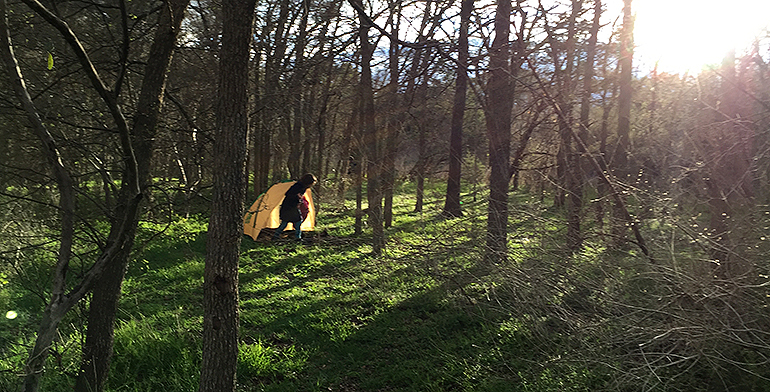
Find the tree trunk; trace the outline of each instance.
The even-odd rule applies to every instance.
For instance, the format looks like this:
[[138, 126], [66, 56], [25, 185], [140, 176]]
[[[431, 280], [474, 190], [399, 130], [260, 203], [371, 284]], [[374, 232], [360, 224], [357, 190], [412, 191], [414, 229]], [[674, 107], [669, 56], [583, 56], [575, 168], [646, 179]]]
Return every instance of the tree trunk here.
[[[253, 148], [251, 153], [253, 165], [253, 188], [254, 198], [258, 197], [261, 193], [266, 191], [269, 186], [269, 167], [271, 153], [270, 146], [270, 129], [263, 124], [263, 116], [254, 116], [253, 122], [250, 127], [253, 131]], [[254, 74], [254, 90], [253, 97], [255, 107], [260, 108], [268, 103], [262, 97], [260, 90], [261, 71], [260, 73], [260, 60], [263, 49], [262, 45], [258, 45], [253, 61], [252, 66], [255, 70]]]
[[[626, 180], [629, 174], [628, 159], [628, 151], [630, 143], [630, 124], [632, 95], [633, 25], [633, 18], [631, 8], [632, 0], [624, 0], [623, 17], [623, 25], [621, 35], [619, 64], [620, 70], [618, 110], [617, 146], [612, 161], [612, 170], [616, 178]], [[612, 227], [612, 233], [617, 245], [625, 241], [627, 228], [622, 218], [623, 214], [620, 207], [617, 203], [613, 205], [613, 219], [615, 223]]]
[[[260, 143], [259, 152], [262, 167], [266, 174], [272, 172], [272, 177], [265, 184], [267, 189], [270, 182], [277, 182], [283, 179], [283, 172], [286, 161], [285, 154], [279, 148], [279, 142], [273, 131], [277, 129], [288, 129], [283, 122], [289, 117], [284, 92], [280, 85], [281, 76], [284, 72], [283, 62], [287, 52], [288, 40], [286, 26], [289, 22], [290, 0], [281, 0], [278, 17], [275, 21], [275, 30], [272, 50], [267, 49], [266, 54], [264, 74], [264, 85], [263, 96], [259, 99], [266, 103], [261, 113]], [[270, 20], [266, 22], [270, 27], [274, 21]], [[271, 157], [272, 159], [272, 170], [270, 169]]]
[[474, 0], [463, 0], [461, 5], [457, 76], [456, 77], [456, 88], [454, 96], [450, 133], [449, 168], [445, 203], [443, 214], [449, 217], [458, 217], [462, 215], [460, 195], [461, 189], [461, 169], [463, 156], [462, 152], [463, 122], [466, 101], [467, 85], [468, 81], [467, 70], [469, 54], [468, 32], [471, 14], [474, 6]]
[[305, 73], [304, 64], [304, 54], [307, 38], [307, 25], [309, 10], [309, 5], [307, 0], [303, 0], [301, 5], [302, 9], [299, 27], [299, 33], [295, 45], [295, 68], [291, 83], [293, 114], [293, 122], [289, 132], [288, 139], [289, 143], [288, 166], [291, 178], [299, 179], [303, 174], [302, 159], [303, 145], [302, 130], [305, 122], [304, 119], [307, 114], [304, 109], [303, 94], [304, 90], [303, 86]]
[[569, 22], [567, 44], [567, 62], [565, 72], [564, 95], [570, 98], [562, 107], [567, 111], [564, 125], [568, 128], [563, 135], [563, 141], [568, 164], [566, 168], [567, 176], [566, 180], [567, 198], [567, 249], [571, 252], [578, 252], [582, 246], [581, 216], [583, 195], [582, 176], [580, 161], [580, 147], [572, 145], [572, 136], [574, 132], [573, 105], [573, 73], [575, 61], [576, 20], [578, 15], [582, 10], [582, 0], [572, 0], [572, 11]]
[[509, 174], [510, 142], [511, 112], [513, 103], [513, 85], [510, 75], [510, 65], [511, 55], [509, 47], [510, 19], [512, 8], [510, 0], [498, 0], [495, 17], [495, 36], [490, 51], [490, 77], [487, 87], [487, 93], [485, 117], [489, 142], [490, 188], [487, 229], [487, 249], [486, 260], [493, 262], [504, 262], [507, 258], [508, 184], [510, 179]]
[[385, 241], [382, 214], [382, 192], [381, 188], [382, 176], [382, 167], [379, 136], [375, 124], [374, 90], [372, 85], [371, 62], [375, 48], [369, 41], [369, 20], [363, 12], [363, 0], [350, 0], [352, 5], [359, 12], [359, 36], [361, 47], [361, 54], [362, 60], [360, 85], [362, 101], [362, 109], [361, 114], [363, 134], [362, 134], [366, 156], [368, 216], [368, 223], [372, 230], [373, 255], [380, 255], [384, 249]]
[[383, 192], [384, 198], [383, 215], [384, 227], [391, 227], [393, 219], [393, 196], [396, 176], [395, 161], [397, 156], [399, 127], [398, 114], [401, 101], [399, 95], [399, 65], [400, 49], [397, 40], [399, 36], [400, 10], [400, 2], [396, 4], [390, 3], [392, 24], [389, 51], [389, 82], [386, 95], [388, 100], [387, 111], [387, 133], [385, 139], [385, 153], [383, 159]]
[[[39, 2], [28, 0], [24, 2], [59, 32], [75, 54], [95, 90], [107, 107], [116, 126], [125, 165], [120, 198], [115, 209], [115, 219], [112, 223], [107, 245], [84, 277], [66, 294], [66, 277], [72, 241], [72, 216], [74, 205], [72, 198], [72, 183], [61, 162], [54, 163], [53, 168], [60, 189], [63, 212], [62, 233], [59, 258], [55, 273], [51, 298], [44, 312], [36, 341], [25, 368], [24, 390], [28, 392], [37, 391], [49, 347], [54, 337], [58, 324], [68, 311], [90, 291], [102, 276], [104, 271], [113, 264], [121, 262], [121, 254], [132, 245], [139, 204], [141, 197], [138, 168], [130, 131], [126, 120], [113, 92], [106, 87], [80, 42], [66, 23]], [[9, 68], [16, 91], [35, 129], [46, 146], [46, 155], [49, 160], [58, 153], [55, 144], [46, 137], [47, 133], [25, 88], [20, 70], [13, 54], [5, 15], [5, 2], [2, 2], [3, 56]]]
[[[604, 86], [602, 94], [602, 117], [600, 127], [598, 134], [599, 144], [599, 157], [597, 160], [600, 165], [602, 171], [607, 172], [608, 168], [608, 162], [610, 157], [607, 148], [607, 141], [609, 134], [609, 125], [610, 115], [613, 108], [612, 102], [609, 98], [617, 95], [618, 86], [616, 82], [608, 86], [608, 77], [607, 72], [608, 60], [606, 57], [602, 63], [602, 68], [604, 76]], [[609, 188], [603, 181], [599, 181], [597, 188], [598, 200], [595, 204], [595, 217], [598, 229], [604, 229], [605, 211], [604, 207], [606, 203], [604, 201], [607, 197], [609, 192]], [[619, 67], [615, 67], [615, 75], [619, 75]], [[600, 176], [603, 173], [595, 173]], [[608, 91], [611, 86], [612, 92]]]
[[[428, 123], [427, 119], [428, 115], [428, 110], [426, 105], [428, 90], [428, 84], [429, 76], [425, 73], [417, 82], [415, 93], [416, 100], [419, 104], [417, 111], [418, 115], [415, 121], [418, 133], [418, 158], [414, 172], [416, 179], [416, 199], [414, 212], [422, 212], [424, 207], [425, 185], [425, 180], [429, 162], [427, 141]], [[425, 61], [427, 61], [427, 54], [425, 54]]]
[[[175, 0], [170, 2], [168, 7], [163, 7], [160, 15], [158, 28], [149, 54], [135, 117], [133, 133], [141, 187], [145, 193], [150, 182], [150, 172], [155, 134], [165, 87], [166, 76], [179, 29], [189, 0]], [[103, 391], [113, 350], [114, 322], [123, 281], [139, 217], [139, 215], [131, 217], [129, 236], [131, 240], [114, 261], [106, 266], [105, 272], [94, 289], [89, 309], [86, 337], [80, 371], [76, 381], [75, 390], [84, 392]]]
[[736, 71], [736, 60], [734, 52], [730, 52], [723, 60], [720, 72], [721, 77], [718, 108], [714, 112], [714, 124], [707, 127], [701, 143], [707, 149], [704, 161], [709, 162], [703, 177], [709, 199], [710, 219], [710, 231], [713, 243], [710, 249], [711, 257], [721, 262], [719, 273], [722, 277], [733, 278], [747, 274], [751, 266], [739, 254], [741, 247], [735, 245], [731, 230], [742, 209], [754, 197], [752, 166], [754, 131], [745, 119], [750, 117], [746, 107], [743, 92], [745, 83], [741, 79]]
[[416, 198], [414, 212], [418, 213], [423, 211], [424, 201], [424, 185], [426, 166], [426, 133], [424, 125], [422, 121], [418, 118], [417, 122], [418, 132], [418, 160], [415, 167], [414, 173], [416, 181]]
[[[584, 65], [583, 80], [583, 89], [581, 98], [580, 117], [579, 121], [580, 125], [578, 136], [582, 142], [578, 143], [579, 150], [582, 156], [588, 153], [582, 146], [589, 144], [588, 140], [589, 136], [591, 99], [593, 92], [594, 69], [599, 30], [601, 26], [602, 4], [602, 0], [594, 0], [594, 17], [590, 31], [586, 53], [586, 61]], [[597, 201], [597, 208], [601, 210], [601, 201]], [[578, 164], [582, 167], [584, 159], [579, 159]], [[600, 228], [602, 222], [597, 222]], [[585, 174], [582, 179], [585, 180]]]
[[345, 179], [348, 177], [358, 179], [355, 170], [358, 165], [354, 156], [355, 152], [354, 137], [357, 141], [357, 136], [354, 130], [358, 128], [358, 119], [359, 105], [354, 104], [351, 109], [349, 118], [344, 129], [342, 137], [342, 153], [340, 157], [337, 174], [337, 196], [341, 201], [342, 206], [344, 209], [345, 189]]
[[24, 390], [28, 392], [37, 391], [39, 386], [39, 376], [43, 369], [50, 345], [54, 340], [58, 324], [74, 303], [66, 297], [66, 275], [71, 257], [74, 237], [75, 189], [73, 180], [60, 158], [60, 152], [55, 140], [46, 128], [37, 110], [27, 89], [12, 47], [7, 18], [6, 1], [0, 0], [0, 43], [3, 61], [7, 67], [15, 93], [19, 98], [34, 131], [42, 143], [41, 152], [54, 174], [60, 197], [61, 231], [59, 239], [58, 257], [52, 284], [51, 297], [43, 313], [35, 343], [25, 366]]
[[255, 0], [225, 0], [222, 6], [223, 31], [220, 54], [217, 114], [217, 133], [214, 143], [214, 183], [212, 207], [207, 240], [207, 248], [204, 271], [204, 284], [203, 351], [199, 392], [220, 392], [235, 391], [238, 348], [239, 301], [238, 290], [238, 272], [240, 245], [243, 236], [241, 222], [247, 182], [245, 178], [246, 143], [248, 132], [248, 83], [249, 49], [251, 40]]

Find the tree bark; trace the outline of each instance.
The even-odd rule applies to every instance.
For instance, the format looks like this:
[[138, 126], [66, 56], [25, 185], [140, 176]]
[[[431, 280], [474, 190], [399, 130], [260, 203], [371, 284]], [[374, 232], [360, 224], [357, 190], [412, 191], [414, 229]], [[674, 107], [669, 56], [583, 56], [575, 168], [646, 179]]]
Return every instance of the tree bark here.
[[289, 130], [288, 139], [289, 143], [288, 166], [291, 178], [299, 179], [303, 174], [302, 155], [303, 145], [302, 130], [305, 122], [304, 119], [308, 114], [305, 110], [304, 99], [304, 90], [303, 85], [306, 72], [304, 64], [304, 53], [307, 40], [307, 23], [309, 15], [309, 5], [307, 0], [303, 0], [301, 4], [302, 9], [300, 23], [298, 27], [299, 31], [295, 45], [295, 67], [290, 88], [292, 92], [293, 123]]
[[369, 18], [363, 14], [363, 0], [350, 0], [352, 5], [359, 11], [359, 36], [361, 48], [361, 75], [359, 88], [361, 89], [362, 105], [361, 117], [362, 123], [364, 148], [366, 149], [367, 196], [368, 206], [368, 223], [372, 230], [372, 246], [374, 255], [380, 255], [384, 249], [385, 241], [382, 214], [382, 195], [381, 184], [382, 167], [379, 135], [375, 126], [375, 118], [374, 95], [372, 83], [371, 62], [375, 48], [369, 41]]
[[[281, 75], [285, 72], [283, 62], [286, 55], [288, 43], [287, 30], [286, 26], [292, 22], [289, 18], [290, 6], [290, 0], [281, 0], [279, 8], [279, 15], [276, 21], [268, 20], [267, 25], [275, 24], [274, 40], [272, 50], [268, 49], [266, 53], [264, 76], [264, 86], [263, 95], [260, 99], [265, 103], [262, 113], [261, 126], [259, 130], [259, 146], [257, 159], [261, 162], [261, 167], [265, 172], [265, 191], [269, 186], [269, 182], [276, 182], [282, 179], [285, 162], [283, 155], [278, 149], [279, 142], [272, 132], [277, 129], [288, 129], [283, 123], [288, 117], [287, 107], [285, 97], [280, 85]], [[270, 161], [272, 157], [272, 181], [267, 180], [270, 170]]]
[[225, 0], [222, 5], [222, 15], [223, 27], [220, 53], [217, 113], [217, 132], [214, 144], [214, 183], [212, 207], [207, 239], [207, 247], [204, 271], [204, 286], [203, 351], [199, 392], [218, 392], [235, 391], [238, 348], [239, 312], [238, 275], [240, 244], [243, 236], [241, 222], [247, 182], [245, 177], [246, 147], [248, 132], [248, 84], [249, 50], [253, 27], [255, 0]]
[[398, 41], [401, 15], [401, 2], [397, 1], [390, 4], [391, 35], [389, 49], [389, 82], [386, 95], [388, 100], [387, 111], [387, 133], [385, 137], [385, 151], [383, 159], [383, 196], [384, 200], [383, 213], [383, 223], [386, 228], [392, 226], [393, 216], [393, 198], [396, 175], [395, 162], [398, 150], [399, 123], [398, 118], [399, 106], [401, 102], [399, 95], [399, 65], [400, 49]]
[[456, 87], [454, 97], [450, 130], [449, 168], [444, 210], [443, 215], [450, 217], [458, 217], [462, 215], [460, 195], [461, 191], [461, 171], [463, 155], [462, 151], [463, 121], [465, 109], [468, 79], [467, 72], [469, 53], [468, 32], [471, 14], [474, 6], [474, 0], [463, 0], [461, 5], [460, 20], [460, 27], [458, 47], [458, 63], [456, 79]]
[[487, 260], [493, 262], [504, 262], [507, 258], [508, 185], [509, 181], [510, 138], [511, 116], [513, 101], [513, 85], [510, 75], [510, 64], [511, 56], [509, 40], [510, 28], [510, 18], [512, 7], [510, 0], [498, 0], [496, 10], [494, 27], [495, 35], [490, 51], [490, 77], [487, 87], [487, 93], [485, 117], [489, 142], [490, 188], [487, 229]]

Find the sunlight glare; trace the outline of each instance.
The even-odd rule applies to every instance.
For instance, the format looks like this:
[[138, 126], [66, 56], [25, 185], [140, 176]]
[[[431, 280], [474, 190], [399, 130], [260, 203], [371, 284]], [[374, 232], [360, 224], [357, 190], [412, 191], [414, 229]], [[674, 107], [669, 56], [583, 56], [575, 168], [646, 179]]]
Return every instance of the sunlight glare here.
[[636, 48], [635, 60], [641, 69], [652, 69], [658, 60], [660, 70], [675, 73], [698, 73], [704, 66], [719, 64], [727, 53], [733, 49], [739, 54], [749, 48], [754, 40], [770, 23], [770, 0], [734, 0], [727, 2], [720, 0], [635, 0], [631, 6], [636, 15], [634, 36]]

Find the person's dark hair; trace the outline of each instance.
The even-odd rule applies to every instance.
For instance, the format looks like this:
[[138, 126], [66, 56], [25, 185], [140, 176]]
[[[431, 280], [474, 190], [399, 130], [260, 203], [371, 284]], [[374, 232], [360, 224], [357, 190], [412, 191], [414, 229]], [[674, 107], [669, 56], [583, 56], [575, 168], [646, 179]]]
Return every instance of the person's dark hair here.
[[299, 181], [300, 182], [306, 187], [310, 187], [311, 186], [316, 182], [317, 182], [317, 178], [312, 174], [308, 173], [303, 175]]

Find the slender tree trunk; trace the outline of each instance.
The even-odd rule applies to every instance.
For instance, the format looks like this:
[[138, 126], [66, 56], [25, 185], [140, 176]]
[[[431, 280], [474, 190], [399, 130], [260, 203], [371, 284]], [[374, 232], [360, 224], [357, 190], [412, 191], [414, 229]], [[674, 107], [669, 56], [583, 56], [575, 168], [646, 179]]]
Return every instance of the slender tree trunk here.
[[[624, 0], [623, 17], [623, 25], [621, 33], [619, 66], [620, 70], [618, 108], [617, 145], [612, 160], [612, 170], [614, 177], [625, 181], [629, 175], [628, 158], [628, 152], [630, 144], [630, 125], [632, 98], [633, 32], [632, 0]], [[612, 233], [614, 240], [617, 245], [624, 243], [626, 238], [627, 228], [622, 218], [621, 206], [616, 203], [613, 206], [613, 218]]]
[[[251, 151], [253, 167], [253, 187], [254, 199], [264, 192], [268, 189], [269, 181], [270, 143], [270, 133], [268, 128], [263, 124], [263, 116], [254, 116], [252, 124], [250, 128], [252, 131], [253, 148]], [[252, 73], [254, 78], [254, 91], [253, 95], [254, 102], [254, 106], [261, 109], [267, 103], [262, 98], [260, 91], [261, 72], [259, 72], [260, 68], [260, 61], [263, 49], [261, 44], [255, 48], [256, 54], [253, 58], [252, 68], [256, 71]]]
[[[415, 121], [418, 133], [418, 158], [415, 169], [416, 185], [416, 199], [414, 212], [422, 212], [424, 207], [425, 185], [426, 173], [429, 165], [427, 133], [429, 125], [427, 118], [429, 114], [428, 109], [426, 104], [428, 91], [428, 80], [430, 79], [428, 75], [423, 75], [418, 82], [415, 89], [415, 95], [416, 99], [419, 104], [417, 111], [418, 115]], [[425, 62], [430, 53], [425, 53], [425, 58]]]
[[487, 94], [485, 118], [489, 142], [490, 188], [487, 228], [487, 260], [493, 262], [501, 262], [507, 260], [508, 194], [510, 146], [511, 113], [513, 102], [513, 85], [510, 75], [510, 65], [511, 55], [509, 46], [510, 20], [512, 9], [511, 0], [498, 0], [495, 17], [495, 36], [490, 51], [490, 77], [487, 87]]
[[474, 0], [463, 0], [461, 6], [457, 73], [450, 132], [449, 170], [448, 175], [445, 203], [443, 214], [449, 217], [458, 217], [462, 215], [460, 195], [461, 189], [461, 171], [463, 156], [462, 150], [463, 120], [465, 109], [468, 78], [467, 71], [469, 52], [468, 33], [470, 18], [474, 5]]
[[[327, 49], [328, 33], [332, 20], [330, 17], [323, 26], [321, 30], [318, 34], [318, 46], [320, 51], [328, 50], [322, 67], [320, 64], [314, 68], [313, 80], [322, 80], [322, 83], [318, 113], [314, 126], [318, 139], [316, 150], [316, 159], [312, 166], [314, 171], [319, 178], [324, 179], [328, 178], [328, 165], [331, 160], [327, 150], [327, 129], [330, 115], [329, 110], [330, 102], [333, 95], [331, 88], [334, 80], [335, 82], [333, 54], [334, 49], [332, 45]], [[326, 11], [336, 14], [342, 2], [336, 2]], [[323, 194], [325, 188], [323, 180], [316, 187], [316, 194]]]
[[288, 165], [291, 178], [299, 178], [303, 175], [302, 170], [302, 152], [303, 148], [302, 129], [304, 124], [303, 120], [305, 116], [303, 101], [304, 90], [303, 86], [305, 73], [304, 64], [304, 54], [307, 38], [307, 23], [309, 15], [309, 5], [307, 0], [303, 0], [301, 4], [302, 9], [299, 30], [295, 46], [295, 70], [292, 79], [291, 87], [292, 93], [293, 120], [292, 125], [289, 130], [288, 140], [289, 144]]
[[239, 313], [238, 274], [240, 244], [243, 236], [241, 222], [247, 182], [245, 176], [246, 143], [248, 134], [248, 87], [249, 51], [252, 35], [255, 0], [225, 0], [222, 5], [223, 32], [220, 54], [217, 117], [218, 128], [214, 146], [214, 185], [212, 207], [207, 240], [207, 248], [204, 272], [204, 284], [203, 351], [199, 392], [220, 392], [235, 391], [238, 348]]
[[[421, 76], [427, 69], [426, 49], [422, 48], [415, 48], [410, 69], [406, 78], [406, 90], [404, 96], [404, 106], [403, 115], [416, 108], [417, 113], [414, 120], [406, 120], [403, 116], [402, 118], [408, 129], [407, 134], [416, 127], [418, 130], [418, 161], [413, 169], [410, 173], [414, 178], [416, 183], [416, 191], [415, 212], [422, 212], [424, 193], [424, 178], [423, 161], [425, 158], [425, 145], [423, 129], [424, 124], [421, 118], [425, 114], [424, 107], [424, 90], [422, 81], [426, 80], [425, 75]], [[425, 11], [419, 28], [417, 32], [417, 41], [424, 40], [426, 35], [431, 35], [428, 27], [431, 17], [433, 6], [433, 0], [427, 0], [425, 3]]]
[[391, 10], [391, 36], [389, 50], [389, 74], [390, 80], [387, 89], [388, 104], [387, 119], [387, 133], [385, 139], [385, 152], [383, 162], [383, 194], [384, 198], [383, 215], [384, 227], [391, 227], [393, 219], [393, 196], [396, 176], [395, 161], [397, 156], [399, 127], [398, 114], [401, 101], [399, 94], [399, 64], [400, 50], [398, 42], [401, 11], [400, 6], [400, 1], [390, 4]]
[[[24, 387], [25, 392], [37, 391], [50, 344], [55, 336], [57, 326], [67, 312], [87, 294], [101, 277], [107, 266], [120, 261], [120, 254], [133, 243], [133, 232], [141, 194], [139, 186], [139, 171], [127, 122], [113, 92], [106, 87], [80, 42], [66, 23], [39, 2], [26, 0], [26, 4], [59, 32], [77, 57], [92, 86], [106, 105], [116, 126], [125, 165], [121, 192], [107, 246], [84, 276], [70, 291], [66, 293], [66, 274], [72, 247], [74, 210], [73, 185], [61, 161], [54, 163], [52, 168], [61, 192], [62, 214], [62, 229], [59, 258], [55, 272], [51, 298], [44, 312], [36, 340], [25, 368]], [[13, 53], [6, 18], [5, 1], [1, 4], [3, 58], [8, 66], [14, 87], [34, 128], [45, 145], [45, 155], [49, 161], [54, 158], [59, 161], [57, 147], [43, 125], [27, 91], [19, 68]]]
[[617, 132], [618, 142], [613, 161], [613, 165], [616, 172], [624, 178], [628, 173], [628, 152], [630, 141], [629, 137], [630, 133], [630, 125], [632, 98], [633, 91], [632, 89], [633, 33], [633, 19], [631, 7], [632, 0], [624, 0], [623, 17], [623, 26], [621, 35], [619, 64], [620, 70], [618, 109], [618, 127]]
[[[609, 92], [610, 86], [607, 82], [609, 78], [607, 74], [608, 59], [606, 57], [602, 63], [602, 68], [604, 76], [604, 87], [602, 95], [602, 118], [598, 135], [599, 143], [599, 159], [596, 159], [604, 172], [608, 171], [608, 162], [610, 159], [607, 148], [607, 141], [609, 134], [609, 121], [613, 106], [609, 96], [613, 97], [617, 95], [618, 86], [617, 83], [611, 83], [612, 92]], [[597, 187], [598, 201], [595, 205], [595, 218], [597, 222], [597, 227], [603, 230], [604, 226], [605, 211], [604, 207], [606, 203], [604, 201], [608, 195], [609, 191], [608, 187], [603, 181], [599, 181]], [[619, 75], [619, 67], [615, 67], [614, 75]], [[595, 173], [600, 176], [603, 173]]]
[[[121, 251], [115, 261], [107, 265], [99, 283], [94, 287], [89, 309], [87, 329], [80, 372], [76, 381], [75, 390], [84, 392], [103, 391], [113, 351], [114, 324], [123, 280], [128, 263], [139, 216], [131, 217], [129, 236], [131, 240]], [[156, 128], [164, 94], [166, 76], [179, 29], [189, 0], [174, 0], [161, 10], [158, 28], [148, 58], [134, 122], [133, 133], [141, 187], [146, 193], [150, 180], [150, 171]]]
[[518, 179], [520, 171], [520, 164], [524, 156], [524, 153], [535, 129], [544, 121], [539, 117], [547, 105], [546, 100], [542, 100], [535, 105], [534, 112], [532, 115], [526, 128], [520, 137], [511, 162], [510, 173], [510, 177], [512, 177], [512, 188], [516, 191], [518, 188]]
[[[591, 98], [593, 94], [593, 85], [596, 50], [599, 30], [601, 26], [602, 4], [602, 0], [594, 0], [594, 17], [590, 31], [586, 53], [586, 60], [584, 65], [583, 78], [583, 88], [581, 100], [580, 115], [580, 126], [578, 136], [581, 141], [578, 145], [581, 156], [589, 153], [581, 146], [589, 144], [589, 137]], [[584, 160], [579, 159], [578, 164], [582, 169]], [[601, 209], [601, 201], [598, 200], [596, 208]], [[597, 223], [600, 228], [602, 223], [600, 221]], [[586, 176], [582, 176], [584, 181]]]
[[62, 162], [58, 146], [53, 137], [48, 131], [39, 114], [25, 85], [23, 77], [13, 50], [7, 18], [6, 1], [0, 0], [0, 43], [3, 61], [7, 68], [15, 92], [20, 100], [34, 131], [42, 143], [41, 152], [53, 172], [59, 192], [60, 198], [59, 204], [61, 220], [61, 229], [58, 256], [52, 284], [51, 297], [44, 311], [38, 330], [36, 340], [25, 367], [24, 390], [28, 392], [38, 391], [39, 383], [39, 375], [43, 369], [50, 345], [54, 340], [58, 324], [74, 303], [66, 295], [66, 276], [71, 257], [74, 236], [75, 196], [74, 182], [67, 169]]
[[703, 177], [709, 199], [710, 219], [710, 231], [713, 243], [710, 249], [711, 257], [721, 262], [718, 273], [723, 277], [734, 278], [747, 274], [752, 266], [740, 257], [741, 247], [736, 245], [731, 230], [742, 209], [754, 196], [752, 165], [752, 157], [756, 157], [753, 145], [754, 131], [745, 119], [750, 117], [746, 110], [742, 92], [744, 84], [736, 70], [736, 60], [734, 51], [729, 53], [723, 60], [720, 72], [721, 78], [718, 109], [714, 111], [714, 123], [707, 127], [701, 143], [707, 149], [704, 161], [709, 162]]
[[374, 90], [372, 85], [371, 62], [375, 48], [369, 41], [369, 31], [370, 27], [368, 19], [363, 13], [363, 0], [350, 0], [352, 5], [358, 10], [360, 27], [359, 31], [362, 59], [362, 64], [360, 84], [362, 103], [362, 110], [361, 114], [364, 145], [366, 152], [367, 190], [368, 212], [368, 224], [373, 229], [372, 237], [373, 255], [380, 255], [384, 249], [385, 241], [382, 214], [382, 167], [379, 136], [375, 124]]
[[337, 196], [341, 201], [344, 208], [345, 190], [345, 180], [348, 176], [356, 180], [357, 176], [355, 170], [358, 165], [354, 156], [354, 136], [357, 140], [356, 132], [353, 130], [357, 127], [358, 119], [359, 105], [353, 104], [351, 110], [349, 119], [343, 131], [342, 146], [342, 152], [337, 173], [337, 179], [338, 183]]
[[[303, 104], [302, 126], [304, 133], [302, 140], [302, 152], [301, 169], [300, 173], [310, 173], [314, 163], [313, 156], [313, 146], [317, 143], [317, 139], [313, 132], [316, 128], [316, 124], [313, 120], [314, 107], [316, 104], [318, 86], [315, 83], [307, 92], [303, 99]], [[320, 175], [320, 172], [316, 172], [316, 175]]]
[[[273, 131], [279, 129], [288, 129], [284, 123], [288, 118], [287, 107], [284, 89], [280, 85], [281, 76], [284, 72], [283, 61], [286, 56], [288, 41], [286, 25], [290, 23], [289, 16], [291, 4], [289, 0], [280, 0], [279, 13], [277, 20], [268, 20], [268, 25], [275, 23], [275, 29], [272, 49], [266, 51], [264, 75], [264, 94], [260, 99], [266, 104], [262, 113], [262, 127], [260, 131], [260, 157], [262, 161], [262, 167], [266, 173], [272, 172], [271, 180], [266, 182], [266, 189], [270, 182], [276, 182], [282, 180], [286, 154], [280, 150], [279, 141]], [[272, 170], [270, 170], [271, 158], [272, 160]]]
[[[580, 115], [580, 129], [578, 134], [583, 141], [587, 143], [589, 135], [590, 119], [591, 98], [593, 94], [593, 85], [596, 50], [598, 39], [598, 34], [601, 26], [602, 4], [602, 0], [594, 0], [594, 17], [586, 50], [586, 59], [584, 64], [583, 79], [583, 89], [581, 98]], [[584, 154], [588, 152], [579, 147], [580, 152]]]
[[424, 185], [426, 166], [426, 133], [424, 125], [419, 119], [418, 121], [418, 160], [414, 171], [416, 182], [416, 198], [414, 212], [418, 213], [423, 211], [424, 201]]
[[565, 132], [563, 140], [568, 164], [566, 169], [567, 173], [566, 189], [568, 194], [567, 201], [567, 221], [568, 225], [567, 236], [567, 248], [572, 252], [578, 252], [582, 246], [581, 216], [583, 193], [581, 164], [580, 166], [581, 147], [572, 145], [572, 136], [574, 132], [573, 105], [573, 73], [575, 61], [576, 20], [578, 15], [582, 10], [582, 0], [572, 0], [572, 11], [569, 22], [567, 45], [567, 62], [565, 72], [565, 93], [568, 97], [568, 103], [563, 106], [567, 111], [565, 127], [570, 128]]

